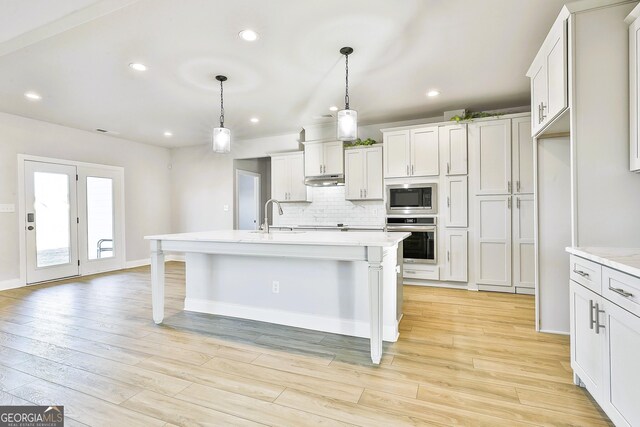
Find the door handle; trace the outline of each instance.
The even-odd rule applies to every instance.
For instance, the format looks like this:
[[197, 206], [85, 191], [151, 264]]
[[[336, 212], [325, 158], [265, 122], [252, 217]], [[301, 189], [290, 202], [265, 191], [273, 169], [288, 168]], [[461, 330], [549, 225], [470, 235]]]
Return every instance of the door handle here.
[[512, 189], [511, 181], [508, 181], [508, 186], [507, 184], [508, 189], [508, 193], [511, 193]]
[[360, 198], [363, 198], [363, 191], [361, 188], [360, 193]]
[[409, 165], [406, 165], [406, 175], [409, 176], [410, 174], [409, 169]]
[[511, 197], [508, 197], [508, 209], [511, 209]]
[[414, 165], [411, 165], [411, 175], [415, 174], [414, 173]]
[[609, 286], [609, 290], [610, 290], [626, 298], [634, 297], [633, 296], [633, 294], [624, 290], [620, 288], [616, 288]]
[[596, 334], [600, 334], [600, 328], [605, 329], [605, 325], [600, 324], [599, 320], [600, 314], [605, 312], [604, 310], [600, 310], [599, 308], [599, 304], [597, 302], [595, 305], [595, 330]]
[[364, 196], [366, 199], [367, 195], [367, 190], [366, 189], [362, 190], [364, 191]]
[[451, 163], [447, 162], [447, 174], [451, 173], [450, 172], [450, 164]]
[[447, 251], [447, 262], [450, 262], [450, 251]]
[[516, 206], [517, 204], [517, 209], [520, 209], [520, 198], [516, 198], [516, 203], [517, 201]]
[[31, 231], [34, 230], [34, 227], [32, 226], [29, 226], [28, 225], [27, 230]]
[[519, 192], [520, 192], [520, 180], [517, 180], [516, 183], [516, 191]]
[[547, 106], [544, 105], [544, 102], [541, 102], [541, 120], [545, 120], [546, 118], [544, 112], [547, 107]]
[[590, 308], [589, 319], [590, 325], [590, 329], [594, 329], [594, 325], [596, 324], [594, 313], [595, 305], [593, 304], [593, 300], [589, 300]]
[[588, 278], [589, 278], [589, 274], [583, 271], [574, 269], [573, 272], [583, 277]]
[[447, 197], [447, 207], [450, 207], [451, 206], [450, 201], [450, 197]]

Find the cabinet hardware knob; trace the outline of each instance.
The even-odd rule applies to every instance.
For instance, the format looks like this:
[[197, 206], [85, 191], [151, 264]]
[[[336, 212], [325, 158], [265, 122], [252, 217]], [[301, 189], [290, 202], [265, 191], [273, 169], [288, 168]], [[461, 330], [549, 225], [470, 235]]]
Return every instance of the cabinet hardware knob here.
[[616, 288], [609, 286], [609, 290], [610, 290], [626, 298], [634, 297], [633, 296], [633, 294], [624, 290], [625, 289], [617, 288]]

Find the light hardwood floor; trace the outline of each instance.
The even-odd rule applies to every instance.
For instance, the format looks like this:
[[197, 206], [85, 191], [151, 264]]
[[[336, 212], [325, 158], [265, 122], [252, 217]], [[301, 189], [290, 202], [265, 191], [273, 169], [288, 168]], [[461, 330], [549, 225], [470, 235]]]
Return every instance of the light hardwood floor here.
[[249, 321], [183, 312], [184, 264], [167, 263], [166, 319], [162, 327], [152, 323], [149, 272], [148, 267], [37, 286], [0, 292], [0, 405], [39, 404], [64, 404], [68, 426], [259, 425], [345, 425], [378, 426], [430, 425], [515, 426], [521, 425], [584, 426], [612, 425], [586, 393], [572, 384], [568, 337], [534, 333], [534, 298], [527, 296], [405, 286], [404, 316], [399, 342], [384, 345], [384, 355], [381, 366], [370, 365], [368, 340]]

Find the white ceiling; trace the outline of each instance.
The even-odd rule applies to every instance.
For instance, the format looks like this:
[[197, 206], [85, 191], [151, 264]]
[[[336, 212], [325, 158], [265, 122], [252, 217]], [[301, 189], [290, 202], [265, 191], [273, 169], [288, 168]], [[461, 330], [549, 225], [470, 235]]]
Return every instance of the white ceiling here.
[[[55, 9], [44, 0], [0, 1], [0, 17], [11, 16], [11, 28], [0, 25], [0, 111], [88, 130], [109, 129], [128, 139], [169, 147], [208, 144], [210, 129], [217, 125], [219, 110], [219, 84], [213, 76], [224, 73], [229, 79], [225, 84], [226, 123], [235, 138], [251, 138], [299, 131], [304, 124], [319, 122], [313, 117], [329, 113], [328, 106], [344, 104], [344, 61], [338, 51], [343, 46], [352, 46], [356, 50], [350, 58], [350, 91], [352, 108], [358, 110], [362, 124], [437, 116], [447, 109], [466, 108], [473, 110], [512, 107], [529, 103], [529, 85], [525, 72], [562, 5], [563, 0], [236, 0], [111, 0], [113, 8], [106, 13], [103, 6], [87, 23], [64, 25], [67, 13], [96, 2], [88, 0], [57, 0]], [[249, 44], [238, 37], [238, 31], [250, 27], [260, 34], [260, 40]], [[40, 102], [27, 101], [22, 94], [32, 90], [44, 96]], [[150, 68], [142, 74], [127, 67], [132, 62], [142, 62]], [[427, 98], [424, 93], [433, 87], [443, 93], [437, 98]], [[174, 133], [172, 139], [162, 136], [166, 129]], [[260, 117], [260, 124], [250, 124], [249, 118]]]

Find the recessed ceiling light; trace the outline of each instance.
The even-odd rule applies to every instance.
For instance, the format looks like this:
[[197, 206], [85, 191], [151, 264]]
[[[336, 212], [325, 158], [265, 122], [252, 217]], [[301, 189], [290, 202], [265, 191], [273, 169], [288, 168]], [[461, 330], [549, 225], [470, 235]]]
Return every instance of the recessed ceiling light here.
[[440, 95], [440, 91], [436, 90], [430, 90], [427, 92], [427, 96], [432, 97], [434, 97]]
[[250, 29], [245, 29], [239, 33], [239, 35], [243, 40], [248, 41], [254, 41], [258, 39], [258, 34], [254, 31]]
[[165, 131], [164, 134], [165, 137], [169, 137], [173, 136], [173, 133], [169, 131]]
[[338, 107], [336, 106], [332, 106], [328, 108], [330, 109], [328, 110], [333, 111], [338, 111]]
[[38, 94], [34, 92], [27, 92], [23, 95], [27, 98], [31, 100], [40, 100], [42, 99], [41, 95]]
[[256, 124], [254, 123], [258, 123], [260, 121], [259, 118], [254, 117], [250, 119], [250, 122]]
[[141, 63], [131, 63], [130, 62], [129, 67], [137, 71], [146, 71], [148, 67]]

